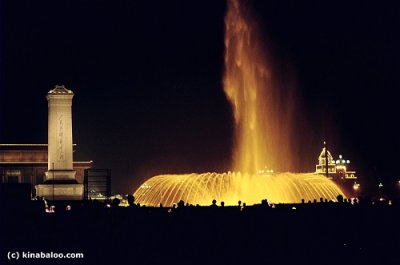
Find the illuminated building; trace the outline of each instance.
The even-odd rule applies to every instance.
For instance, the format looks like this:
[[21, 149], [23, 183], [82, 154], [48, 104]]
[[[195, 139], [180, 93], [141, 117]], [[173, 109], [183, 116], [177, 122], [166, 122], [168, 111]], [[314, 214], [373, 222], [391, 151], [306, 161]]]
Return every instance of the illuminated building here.
[[[2, 183], [27, 183], [31, 184], [33, 197], [36, 194], [34, 189], [35, 185], [40, 184], [44, 182], [44, 175], [48, 168], [48, 144], [0, 144], [0, 173]], [[76, 179], [79, 183], [83, 183], [85, 169], [91, 168], [94, 161], [73, 161], [73, 170], [76, 171]], [[74, 149], [77, 147], [74, 144]]]
[[[324, 146], [318, 158], [318, 163], [316, 166], [316, 173], [327, 176], [330, 179], [337, 183], [341, 187], [345, 189], [347, 193], [355, 195], [355, 192], [359, 190], [360, 185], [357, 181], [356, 171], [350, 169], [350, 160], [345, 160], [342, 155], [339, 155], [338, 159], [335, 161], [329, 150], [327, 150]], [[328, 170], [328, 174], [326, 173]]]

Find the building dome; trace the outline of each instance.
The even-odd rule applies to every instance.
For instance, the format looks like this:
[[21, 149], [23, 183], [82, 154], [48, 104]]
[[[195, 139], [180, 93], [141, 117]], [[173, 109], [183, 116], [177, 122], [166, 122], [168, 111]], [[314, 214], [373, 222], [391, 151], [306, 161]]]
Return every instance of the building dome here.
[[325, 154], [327, 154], [328, 160], [328, 165], [334, 163], [333, 157], [328, 149], [327, 151], [325, 146], [324, 148], [323, 146], [323, 148], [320, 154], [318, 159], [319, 161], [319, 165], [325, 165], [326, 158]]

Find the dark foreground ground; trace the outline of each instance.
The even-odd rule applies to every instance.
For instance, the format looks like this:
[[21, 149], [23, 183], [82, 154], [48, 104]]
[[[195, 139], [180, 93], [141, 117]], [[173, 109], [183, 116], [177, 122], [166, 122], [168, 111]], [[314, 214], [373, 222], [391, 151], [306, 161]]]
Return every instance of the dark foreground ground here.
[[[274, 209], [269, 204], [242, 208], [238, 207], [200, 207], [154, 208], [133, 206], [124, 208], [118, 207], [107, 208], [102, 204], [82, 202], [74, 204], [69, 212], [65, 210], [65, 203], [57, 204], [55, 213], [45, 213], [41, 202], [33, 201], [29, 203], [11, 206], [2, 204], [1, 219], [0, 263], [27, 264], [266, 264], [400, 264], [400, 207], [396, 204], [363, 202], [355, 205], [347, 203], [319, 203], [288, 205], [276, 205]], [[29, 259], [7, 260], [7, 254], [17, 252], [33, 252], [84, 253], [84, 259]]]

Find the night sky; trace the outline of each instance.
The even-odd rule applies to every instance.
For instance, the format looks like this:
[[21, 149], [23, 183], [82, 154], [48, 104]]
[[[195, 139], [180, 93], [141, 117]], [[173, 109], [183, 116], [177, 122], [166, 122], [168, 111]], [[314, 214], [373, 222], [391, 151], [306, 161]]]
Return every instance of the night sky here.
[[[94, 168], [110, 168], [112, 172], [112, 188], [115, 193], [130, 193], [147, 178], [155, 174], [218, 171], [230, 170], [233, 129], [231, 110], [222, 89], [224, 46], [224, 18], [226, 3], [221, 0], [183, 1], [106, 1], [98, 0], [76, 1], [57, 1], [1, 0], [0, 85], [0, 143], [47, 143], [47, 110], [46, 93], [57, 84], [63, 84], [75, 93], [73, 104], [73, 135], [77, 148], [74, 160], [94, 160]], [[398, 115], [400, 111], [397, 94], [400, 84], [398, 74], [400, 67], [400, 7], [390, 3], [362, 1], [277, 1], [252, 1], [253, 11], [262, 28], [266, 49], [272, 52], [276, 66], [296, 86], [298, 103], [302, 108], [308, 130], [299, 132], [312, 140], [305, 142], [299, 141], [299, 156], [308, 154], [298, 171], [314, 171], [316, 160], [325, 138], [335, 158], [340, 154], [349, 159], [361, 178], [372, 183], [380, 181], [390, 183], [400, 178], [397, 170], [399, 142]]]

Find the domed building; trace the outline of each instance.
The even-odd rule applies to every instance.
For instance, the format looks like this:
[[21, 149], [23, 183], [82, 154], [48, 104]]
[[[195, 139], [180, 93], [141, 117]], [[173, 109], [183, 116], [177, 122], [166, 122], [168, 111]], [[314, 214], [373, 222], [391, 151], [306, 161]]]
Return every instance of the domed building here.
[[318, 163], [316, 166], [316, 173], [323, 175], [332, 180], [340, 186], [348, 195], [356, 196], [359, 189], [360, 185], [357, 181], [356, 171], [350, 169], [350, 160], [345, 160], [341, 154], [336, 161], [330, 151], [323, 147], [321, 152], [318, 158]]
[[328, 169], [328, 173], [331, 174], [336, 172], [336, 167], [334, 159], [333, 161], [333, 157], [330, 152], [330, 151], [325, 148], [324, 146], [318, 158], [318, 163], [316, 166], [316, 173], [323, 174], [327, 175], [326, 174], [327, 169]]

